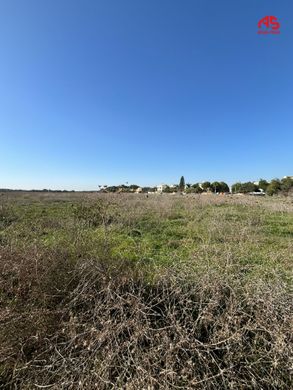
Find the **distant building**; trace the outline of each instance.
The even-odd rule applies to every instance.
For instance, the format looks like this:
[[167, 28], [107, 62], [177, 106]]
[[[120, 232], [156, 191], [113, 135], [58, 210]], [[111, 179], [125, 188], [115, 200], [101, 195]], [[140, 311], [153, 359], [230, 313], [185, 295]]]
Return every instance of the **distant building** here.
[[162, 193], [167, 187], [167, 185], [166, 184], [162, 184], [156, 187], [158, 193]]
[[135, 191], [135, 193], [142, 193], [143, 191], [144, 190], [140, 187], [138, 187]]

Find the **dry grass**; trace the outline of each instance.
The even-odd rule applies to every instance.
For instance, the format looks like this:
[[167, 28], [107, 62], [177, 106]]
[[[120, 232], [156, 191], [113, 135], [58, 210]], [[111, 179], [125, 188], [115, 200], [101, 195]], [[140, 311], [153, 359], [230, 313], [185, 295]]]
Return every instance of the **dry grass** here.
[[107, 196], [97, 201], [95, 194], [70, 196], [70, 200], [61, 194], [57, 204], [53, 194], [46, 198], [22, 196], [6, 200], [1, 207], [2, 225], [0, 239], [0, 387], [7, 389], [31, 389], [35, 388], [74, 389], [290, 389], [292, 362], [292, 301], [290, 293], [290, 281], [292, 261], [292, 204], [290, 200], [262, 200], [245, 197], [177, 197]]

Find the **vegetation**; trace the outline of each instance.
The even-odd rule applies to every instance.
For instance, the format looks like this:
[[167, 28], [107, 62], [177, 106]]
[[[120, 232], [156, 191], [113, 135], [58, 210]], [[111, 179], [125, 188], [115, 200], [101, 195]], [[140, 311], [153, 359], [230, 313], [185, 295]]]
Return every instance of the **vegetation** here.
[[181, 176], [178, 188], [179, 188], [179, 191], [183, 192], [185, 189], [185, 180], [183, 176]]
[[232, 193], [247, 193], [252, 192], [259, 191], [259, 189], [257, 185], [252, 182], [248, 182], [242, 183], [239, 182], [232, 185]]
[[262, 179], [260, 179], [258, 183], [258, 189], [263, 190], [264, 192], [266, 191], [269, 184], [266, 180]]
[[293, 192], [293, 177], [285, 177], [281, 180], [277, 179], [273, 179], [269, 184], [266, 180], [260, 179], [259, 182], [254, 183], [252, 182], [240, 183], [236, 183], [232, 185], [232, 193], [245, 193], [263, 191], [270, 196], [278, 194], [287, 195]]
[[[258, 182], [246, 182], [244, 183], [238, 182], [232, 185], [232, 193], [240, 193], [247, 194], [251, 192], [258, 192], [262, 191], [270, 196], [279, 194], [289, 196], [293, 191], [293, 176], [287, 176], [282, 179], [274, 179], [269, 182], [261, 178]], [[202, 183], [197, 183], [193, 184], [189, 183], [185, 185], [185, 180], [183, 176], [180, 179], [179, 185], [173, 185], [171, 186], [165, 185], [162, 192], [167, 193], [185, 192], [190, 194], [195, 193], [199, 194], [204, 192], [209, 193], [209, 192], [220, 193], [227, 193], [231, 191], [227, 183], [218, 181], [212, 182], [206, 181]], [[116, 186], [99, 186], [99, 192], [106, 193], [131, 193], [136, 192], [140, 187], [140, 192], [144, 193], [153, 192], [157, 192], [157, 187], [141, 187], [135, 184], [128, 185], [124, 184]], [[33, 190], [30, 192], [73, 192], [75, 191], [42, 189], [44, 190]], [[7, 189], [0, 189], [0, 192], [13, 192], [13, 190]], [[96, 191], [87, 191], [91, 193]], [[19, 191], [26, 192], [22, 190], [16, 190]]]
[[266, 198], [198, 195], [145, 197], [147, 195], [76, 193], [45, 193], [7, 192], [0, 195], [0, 388], [11, 389], [178, 389], [291, 389], [292, 325], [292, 301], [290, 293], [292, 270], [293, 205], [291, 198]]

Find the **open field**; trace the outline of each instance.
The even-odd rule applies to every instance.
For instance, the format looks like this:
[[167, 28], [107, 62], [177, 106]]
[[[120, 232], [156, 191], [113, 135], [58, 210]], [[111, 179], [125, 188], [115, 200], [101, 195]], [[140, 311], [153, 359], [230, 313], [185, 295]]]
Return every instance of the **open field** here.
[[0, 388], [23, 389], [43, 388], [58, 389], [264, 389], [292, 389], [292, 320], [293, 198], [256, 198], [247, 196], [181, 195], [142, 195], [82, 193], [46, 193], [12, 192], [0, 194]]

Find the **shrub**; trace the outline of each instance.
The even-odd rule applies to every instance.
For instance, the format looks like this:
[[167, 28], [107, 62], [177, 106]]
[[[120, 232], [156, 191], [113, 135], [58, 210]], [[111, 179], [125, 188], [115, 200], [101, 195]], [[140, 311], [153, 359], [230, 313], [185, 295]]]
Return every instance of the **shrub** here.
[[[217, 275], [208, 275], [200, 278], [195, 274], [191, 275], [190, 269], [172, 270], [154, 275], [149, 268], [138, 268], [135, 263], [83, 260], [69, 265], [64, 255], [54, 255], [27, 254], [23, 256], [2, 252], [2, 306], [10, 300], [9, 309], [2, 311], [1, 353], [6, 362], [5, 368], [2, 372], [2, 385], [28, 389], [35, 387], [49, 387], [53, 389], [97, 388], [101, 389], [116, 388], [178, 388], [221, 389], [226, 387], [235, 388], [290, 388], [289, 361], [292, 350], [290, 326], [292, 303], [281, 288], [262, 284], [244, 288], [237, 282], [232, 286]], [[49, 270], [45, 265], [45, 258], [50, 260]]]

